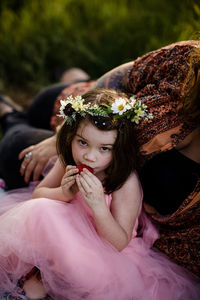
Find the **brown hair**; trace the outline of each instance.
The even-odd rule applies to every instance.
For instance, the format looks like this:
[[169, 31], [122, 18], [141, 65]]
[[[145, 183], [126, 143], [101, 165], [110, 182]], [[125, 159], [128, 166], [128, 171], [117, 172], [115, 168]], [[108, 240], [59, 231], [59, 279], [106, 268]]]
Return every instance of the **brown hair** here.
[[[75, 163], [72, 156], [71, 144], [81, 121], [85, 119], [89, 120], [96, 127], [101, 130], [117, 130], [118, 134], [113, 148], [113, 158], [111, 163], [105, 171], [106, 175], [104, 186], [107, 193], [110, 193], [121, 187], [132, 171], [134, 171], [136, 167], [136, 152], [137, 150], [134, 133], [133, 124], [125, 118], [122, 118], [118, 120], [113, 120], [112, 115], [108, 117], [97, 117], [88, 115], [84, 118], [77, 114], [76, 119], [70, 126], [65, 121], [58, 133], [57, 140], [57, 150], [65, 166], [69, 164], [74, 165]], [[115, 101], [115, 99], [120, 97], [127, 98], [126, 94], [112, 90], [98, 88], [90, 91], [82, 95], [85, 103], [97, 104], [98, 106], [107, 105]]]

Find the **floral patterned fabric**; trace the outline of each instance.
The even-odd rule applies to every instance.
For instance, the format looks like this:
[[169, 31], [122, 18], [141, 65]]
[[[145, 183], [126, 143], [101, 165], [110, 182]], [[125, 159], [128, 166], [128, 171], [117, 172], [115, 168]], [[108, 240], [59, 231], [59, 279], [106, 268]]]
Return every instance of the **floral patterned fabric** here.
[[[200, 47], [200, 42], [196, 41], [187, 41], [173, 44], [151, 52], [131, 62], [122, 65], [114, 69], [107, 73], [95, 82], [86, 84], [82, 83], [77, 84], [65, 89], [64, 94], [58, 97], [59, 100], [64, 96], [82, 94], [91, 88], [96, 87], [112, 88], [120, 90], [130, 95], [136, 95], [144, 103], [148, 106], [149, 112], [153, 114], [153, 119], [148, 121], [144, 120], [135, 126], [136, 136], [139, 148], [139, 169], [143, 166], [146, 161], [159, 153], [163, 151], [170, 150], [181, 142], [200, 124], [200, 112], [189, 123], [180, 117], [179, 112], [182, 107], [182, 98], [181, 94], [182, 88], [190, 67], [190, 57], [194, 50]], [[182, 204], [176, 212], [168, 216], [159, 215], [153, 208], [145, 204], [145, 210], [149, 217], [160, 227], [160, 237], [155, 243], [155, 247], [166, 254], [174, 261], [200, 276], [200, 180], [191, 194]], [[52, 126], [58, 124], [55, 114], [52, 120]], [[190, 75], [191, 82], [195, 78], [195, 68]], [[55, 106], [58, 107], [58, 101]]]
[[145, 208], [146, 212], [150, 215], [152, 220], [159, 226], [160, 230], [160, 238], [154, 243], [154, 247], [165, 253], [168, 256], [175, 262], [191, 271], [200, 277], [200, 178], [195, 189], [189, 196], [182, 204], [176, 212], [171, 215], [167, 216], [163, 216], [152, 210], [152, 208], [145, 204]]
[[[189, 123], [181, 118], [179, 112], [182, 107], [182, 101], [181, 94], [182, 88], [190, 67], [190, 57], [194, 49], [194, 45], [199, 45], [195, 42], [190, 44], [178, 44], [158, 50], [146, 55], [142, 58], [135, 61], [128, 75], [129, 77], [127, 92], [131, 92], [141, 99], [142, 102], [148, 105], [149, 112], [153, 112], [153, 119], [148, 121], [144, 120], [137, 126], [135, 127], [137, 139], [140, 148], [141, 164], [148, 159], [159, 152], [169, 150], [177, 145], [184, 140], [186, 136], [192, 132], [200, 122], [200, 113], [193, 121]], [[195, 69], [193, 74], [195, 77]]]

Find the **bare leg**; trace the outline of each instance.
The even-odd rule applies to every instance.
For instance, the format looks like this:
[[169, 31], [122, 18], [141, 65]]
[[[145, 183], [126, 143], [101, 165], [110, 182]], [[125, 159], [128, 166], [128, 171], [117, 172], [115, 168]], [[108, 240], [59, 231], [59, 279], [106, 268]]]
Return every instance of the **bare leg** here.
[[43, 298], [48, 295], [47, 294], [44, 288], [41, 280], [39, 279], [38, 278], [37, 273], [30, 278], [31, 279], [26, 280], [23, 286], [23, 289], [26, 294], [26, 296], [30, 299], [39, 299]]

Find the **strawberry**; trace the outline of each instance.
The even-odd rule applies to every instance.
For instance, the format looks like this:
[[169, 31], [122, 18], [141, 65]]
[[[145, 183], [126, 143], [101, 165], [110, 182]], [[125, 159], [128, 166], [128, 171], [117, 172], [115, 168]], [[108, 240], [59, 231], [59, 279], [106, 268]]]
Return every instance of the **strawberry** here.
[[91, 173], [93, 173], [93, 169], [88, 166], [83, 164], [84, 165], [78, 165], [77, 167], [79, 170], [79, 175], [83, 169], [84, 168], [88, 169]]

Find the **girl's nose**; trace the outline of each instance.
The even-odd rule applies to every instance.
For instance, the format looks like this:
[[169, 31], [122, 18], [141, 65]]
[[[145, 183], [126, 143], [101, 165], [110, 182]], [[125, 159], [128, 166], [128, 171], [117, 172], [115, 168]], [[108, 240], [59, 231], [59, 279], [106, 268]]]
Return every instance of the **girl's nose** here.
[[84, 155], [84, 159], [90, 161], [95, 161], [96, 159], [95, 151], [91, 150], [87, 151]]

